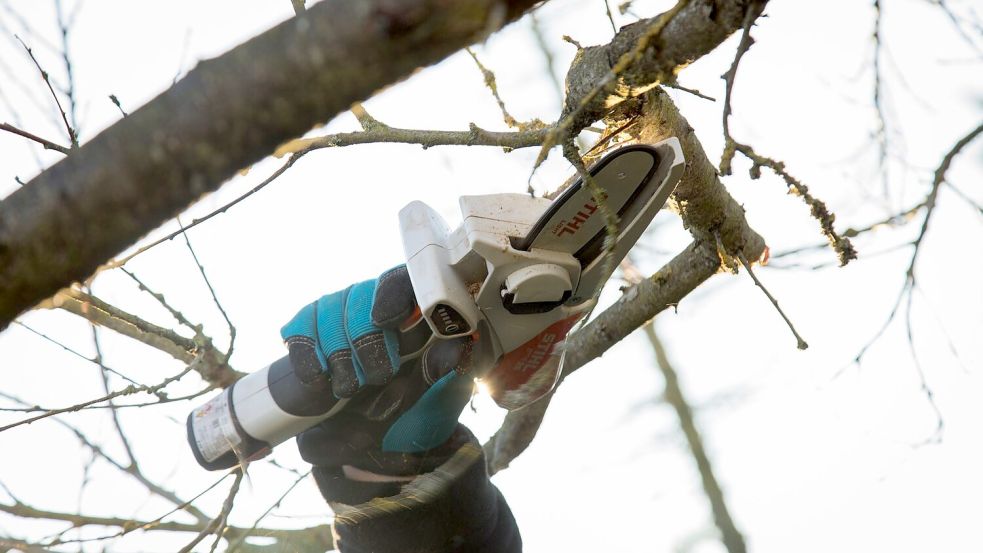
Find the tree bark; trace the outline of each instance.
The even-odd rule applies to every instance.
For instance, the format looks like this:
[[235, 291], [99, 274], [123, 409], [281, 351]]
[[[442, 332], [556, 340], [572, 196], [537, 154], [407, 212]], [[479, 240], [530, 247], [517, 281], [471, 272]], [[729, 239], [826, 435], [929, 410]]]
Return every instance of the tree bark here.
[[90, 276], [103, 263], [242, 169], [270, 154], [277, 145], [298, 136], [386, 86], [488, 35], [535, 5], [537, 0], [326, 0], [215, 59], [203, 61], [181, 81], [44, 172], [0, 203], [0, 331], [19, 314], [70, 283]]

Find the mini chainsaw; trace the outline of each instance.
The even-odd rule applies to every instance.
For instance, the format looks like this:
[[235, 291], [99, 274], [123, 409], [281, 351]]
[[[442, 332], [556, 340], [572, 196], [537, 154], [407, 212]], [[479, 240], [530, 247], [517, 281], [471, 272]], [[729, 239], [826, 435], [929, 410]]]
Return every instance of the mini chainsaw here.
[[[654, 145], [631, 145], [611, 151], [589, 169], [591, 184], [578, 179], [552, 201], [523, 194], [500, 194], [460, 197], [462, 224], [452, 232], [438, 213], [422, 202], [413, 201], [400, 211], [399, 220], [408, 271], [420, 310], [437, 340], [473, 335], [472, 365], [499, 405], [514, 410], [552, 390], [563, 367], [560, 340], [595, 304], [601, 288], [665, 203], [683, 174], [684, 160], [679, 142], [673, 137]], [[199, 464], [210, 470], [232, 467], [241, 459], [257, 458], [274, 446], [335, 414], [346, 402], [321, 397], [331, 392], [307, 390], [294, 375], [287, 357], [245, 377], [188, 415], [188, 438]], [[610, 214], [616, 216], [615, 234], [609, 228]]]

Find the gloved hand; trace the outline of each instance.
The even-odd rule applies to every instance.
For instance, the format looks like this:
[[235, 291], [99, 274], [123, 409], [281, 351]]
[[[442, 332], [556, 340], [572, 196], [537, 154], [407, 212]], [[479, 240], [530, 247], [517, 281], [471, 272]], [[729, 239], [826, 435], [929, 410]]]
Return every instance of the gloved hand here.
[[511, 512], [498, 490], [489, 482], [480, 445], [457, 420], [472, 394], [471, 336], [453, 340], [433, 339], [428, 324], [420, 317], [407, 270], [402, 266], [386, 272], [376, 280], [359, 283], [302, 308], [282, 330], [296, 374], [309, 385], [348, 401], [337, 414], [297, 436], [300, 455], [314, 466], [313, 473], [322, 494], [336, 512], [335, 526], [339, 549], [346, 553], [405, 551], [454, 551], [519, 553], [522, 544]]
[[344, 290], [327, 295], [301, 309], [280, 331], [288, 346], [290, 360], [298, 377], [309, 386], [317, 387], [338, 398], [351, 398], [338, 414], [298, 437], [303, 456], [309, 443], [317, 442], [316, 434], [324, 429], [349, 434], [351, 445], [345, 453], [352, 459], [361, 456], [385, 459], [391, 454], [398, 461], [403, 453], [424, 452], [444, 443], [455, 429], [458, 417], [471, 396], [473, 381], [467, 374], [470, 362], [471, 337], [452, 340], [431, 340], [429, 326], [419, 316], [410, 280], [404, 265], [382, 273], [379, 278], [358, 283]]

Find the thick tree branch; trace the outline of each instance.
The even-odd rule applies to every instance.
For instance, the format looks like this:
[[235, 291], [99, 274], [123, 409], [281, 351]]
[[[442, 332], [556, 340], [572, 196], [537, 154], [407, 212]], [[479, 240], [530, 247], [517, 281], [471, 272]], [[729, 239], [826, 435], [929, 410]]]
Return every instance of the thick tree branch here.
[[103, 132], [0, 203], [0, 329], [5, 328], [16, 315], [72, 282], [86, 278], [101, 264], [201, 196], [215, 189], [236, 171], [265, 157], [279, 144], [300, 135], [384, 87], [488, 35], [538, 3], [533, 0], [326, 0], [217, 58], [203, 62], [173, 87]]
[[[643, 51], [634, 53], [636, 47], [665, 14], [642, 20], [623, 27], [609, 44], [589, 47], [580, 50], [566, 76], [567, 95], [564, 111], [564, 116], [577, 113], [570, 128], [578, 130], [603, 117], [612, 103], [638, 94], [663, 81], [675, 82], [676, 72], [713, 50], [734, 32], [741, 28], [747, 13], [757, 3], [746, 0], [693, 0], [682, 6], [667, 20], [656, 35], [650, 37]], [[633, 60], [613, 78], [611, 73], [625, 55], [633, 55]], [[596, 91], [598, 83], [608, 83], [600, 93]], [[585, 103], [585, 98], [592, 98]]]

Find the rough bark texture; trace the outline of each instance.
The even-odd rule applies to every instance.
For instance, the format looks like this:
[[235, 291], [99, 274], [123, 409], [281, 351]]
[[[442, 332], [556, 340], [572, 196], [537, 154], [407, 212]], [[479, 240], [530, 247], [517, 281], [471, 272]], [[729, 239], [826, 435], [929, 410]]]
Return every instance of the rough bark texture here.
[[243, 168], [271, 153], [277, 145], [301, 134], [420, 67], [431, 64], [506, 24], [538, 2], [531, 0], [326, 0], [217, 58], [203, 62], [173, 87], [103, 132], [0, 203], [0, 331], [16, 316], [71, 282], [87, 278], [101, 264]]
[[[747, 12], [755, 2], [751, 0], [690, 0], [666, 25], [643, 53], [618, 79], [605, 94], [600, 94], [581, 110], [574, 124], [574, 128], [581, 128], [599, 119], [607, 112], [611, 93], [631, 94], [631, 89], [644, 88], [656, 83], [674, 81], [676, 73], [687, 65], [713, 50], [734, 32], [742, 28]], [[608, 44], [584, 48], [579, 52], [567, 74], [566, 81], [567, 93], [563, 114], [576, 112], [581, 102], [606, 76], [622, 55], [630, 52], [660, 16], [656, 16], [624, 26]]]
[[716, 243], [718, 237], [727, 254], [734, 255], [742, 251], [748, 259], [756, 260], [764, 253], [765, 241], [747, 223], [744, 210], [724, 188], [715, 165], [708, 158], [694, 131], [664, 90], [656, 89], [633, 101], [640, 105], [636, 108], [627, 102], [610, 119], [615, 120], [628, 110], [637, 111], [641, 116], [631, 128], [641, 143], [654, 143], [675, 135], [680, 141], [687, 161], [683, 176], [670, 200], [670, 207], [680, 214], [684, 225], [693, 235], [695, 239]]

